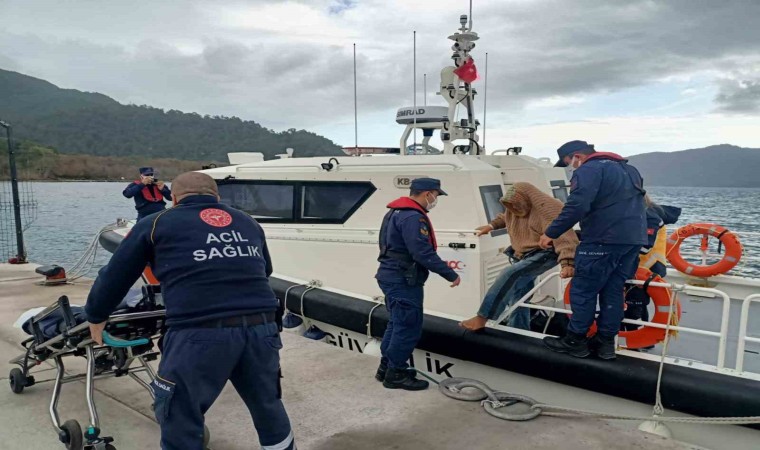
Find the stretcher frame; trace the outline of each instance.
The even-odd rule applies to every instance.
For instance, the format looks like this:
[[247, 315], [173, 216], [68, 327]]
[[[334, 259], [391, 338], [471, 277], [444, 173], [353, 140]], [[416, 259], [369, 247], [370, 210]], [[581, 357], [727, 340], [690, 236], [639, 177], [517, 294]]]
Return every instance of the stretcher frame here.
[[[148, 362], [158, 359], [159, 352], [154, 349], [154, 340], [160, 338], [164, 330], [165, 311], [155, 295], [161, 290], [156, 286], [147, 285], [143, 287], [144, 298], [148, 298], [148, 304], [161, 309], [133, 312], [117, 312], [109, 317], [103, 336], [104, 345], [96, 344], [90, 336], [88, 321], [77, 325], [68, 297], [63, 296], [31, 319], [32, 336], [21, 343], [26, 352], [8, 362], [21, 368], [11, 370], [10, 382], [13, 393], [20, 393], [26, 388], [39, 383], [53, 381], [54, 385], [49, 406], [49, 414], [60, 441], [70, 450], [115, 450], [112, 437], [101, 436], [100, 421], [93, 394], [95, 380], [112, 377], [128, 376], [148, 391], [151, 398], [156, 399], [151, 385], [157, 374]], [[83, 433], [77, 421], [71, 420], [61, 423], [57, 409], [63, 384], [85, 380], [85, 393], [89, 416], [89, 425]], [[44, 338], [40, 325], [41, 321], [59, 311], [63, 318], [63, 331], [58, 335], [49, 339]], [[30, 369], [52, 359], [56, 370], [55, 378], [38, 382], [30, 374]], [[86, 361], [86, 372], [66, 375], [63, 359], [76, 356], [84, 357]], [[147, 374], [148, 381], [140, 377], [141, 373]]]

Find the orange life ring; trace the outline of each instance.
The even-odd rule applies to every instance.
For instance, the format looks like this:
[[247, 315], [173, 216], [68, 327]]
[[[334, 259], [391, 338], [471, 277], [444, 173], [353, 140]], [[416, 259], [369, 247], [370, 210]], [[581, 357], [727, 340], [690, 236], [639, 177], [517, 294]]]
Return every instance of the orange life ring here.
[[[644, 326], [636, 330], [620, 331], [618, 335], [618, 343], [622, 348], [637, 349], [652, 346], [664, 340], [666, 329]], [[647, 286], [647, 292], [655, 306], [655, 312], [650, 322], [666, 325], [670, 319], [670, 302], [671, 292], [669, 288]], [[637, 280], [661, 283], [665, 282], [660, 276], [643, 267], [638, 267], [635, 278]], [[570, 305], [570, 291], [571, 283], [567, 284], [564, 294], [564, 305]], [[674, 303], [674, 309], [679, 321], [682, 313], [680, 302], [676, 299]], [[590, 337], [596, 334], [597, 330], [596, 322], [594, 322], [586, 335]], [[631, 288], [642, 288], [642, 286]]]
[[160, 284], [158, 280], [155, 276], [150, 266], [146, 265], [144, 269], [142, 274], [144, 281], [148, 283], [149, 284], [156, 285]]
[[[740, 260], [743, 252], [743, 248], [737, 236], [726, 228], [719, 225], [707, 223], [696, 223], [683, 226], [678, 229], [668, 238], [666, 248], [666, 258], [675, 269], [687, 275], [704, 278], [726, 273], [736, 266]], [[691, 263], [685, 260], [680, 252], [680, 246], [684, 239], [696, 235], [703, 235], [702, 249], [707, 250], [707, 236], [717, 237], [725, 248], [725, 254], [719, 262], [711, 265], [700, 265]]]

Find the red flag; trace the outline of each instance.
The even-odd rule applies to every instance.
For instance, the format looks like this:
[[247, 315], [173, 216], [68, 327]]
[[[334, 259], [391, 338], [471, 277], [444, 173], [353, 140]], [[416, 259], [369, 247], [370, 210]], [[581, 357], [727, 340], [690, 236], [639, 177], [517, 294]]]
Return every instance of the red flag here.
[[468, 57], [468, 59], [459, 67], [453, 71], [460, 79], [467, 83], [471, 83], [475, 81], [478, 77], [477, 70], [472, 57]]

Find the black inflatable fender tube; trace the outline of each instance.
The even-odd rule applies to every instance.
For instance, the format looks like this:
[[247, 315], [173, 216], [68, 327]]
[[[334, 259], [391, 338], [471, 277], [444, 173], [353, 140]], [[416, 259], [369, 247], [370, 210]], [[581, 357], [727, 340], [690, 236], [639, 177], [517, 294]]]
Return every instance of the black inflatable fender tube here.
[[[592, 358], [580, 359], [548, 351], [540, 340], [489, 328], [477, 333], [466, 332], [456, 321], [426, 314], [419, 349], [580, 388], [651, 405], [655, 403], [655, 394], [659, 363], [621, 355], [613, 363]], [[664, 406], [687, 414], [705, 417], [760, 416], [760, 381], [667, 364], [663, 370], [661, 393]], [[367, 319], [376, 303], [318, 289], [314, 289], [305, 294], [303, 304], [309, 318], [363, 334], [367, 332]], [[372, 311], [371, 333], [381, 339], [388, 321], [388, 313], [383, 306]], [[290, 311], [300, 315], [301, 297], [306, 287], [293, 287], [284, 302]], [[288, 289], [297, 284], [271, 277], [270, 283], [277, 296], [282, 299]], [[752, 428], [760, 429], [760, 425], [748, 425]]]
[[120, 234], [114, 231], [107, 231], [100, 234], [99, 239], [99, 243], [104, 249], [110, 253], [114, 253], [116, 249], [120, 244], [124, 237]]

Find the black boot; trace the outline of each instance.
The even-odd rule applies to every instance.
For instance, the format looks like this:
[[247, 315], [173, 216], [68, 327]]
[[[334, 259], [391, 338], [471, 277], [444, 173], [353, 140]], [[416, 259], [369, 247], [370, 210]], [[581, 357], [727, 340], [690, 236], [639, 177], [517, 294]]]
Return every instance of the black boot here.
[[417, 391], [427, 389], [429, 385], [429, 382], [424, 380], [419, 380], [412, 376], [411, 370], [403, 369], [388, 368], [386, 374], [383, 384], [384, 387], [390, 389], [402, 389], [412, 391]]
[[547, 337], [543, 339], [544, 345], [551, 350], [560, 353], [567, 353], [572, 356], [580, 358], [588, 357], [590, 353], [588, 346], [588, 340], [585, 335], [580, 335], [567, 331], [564, 337], [560, 338], [556, 337]]
[[386, 374], [388, 367], [388, 363], [386, 359], [382, 358], [381, 359], [380, 364], [375, 375], [375, 379], [378, 381], [383, 382], [385, 379]]
[[600, 359], [607, 360], [614, 360], [616, 357], [615, 336], [603, 336], [598, 333], [592, 337], [588, 345], [589, 349], [597, 355]]

